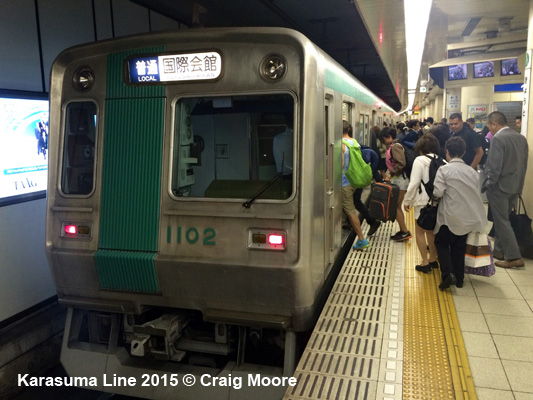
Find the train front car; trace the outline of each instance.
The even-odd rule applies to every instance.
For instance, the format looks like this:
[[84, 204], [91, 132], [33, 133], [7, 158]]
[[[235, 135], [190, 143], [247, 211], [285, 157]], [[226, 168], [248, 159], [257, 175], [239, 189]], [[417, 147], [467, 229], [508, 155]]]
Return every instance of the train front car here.
[[[136, 36], [71, 48], [62, 53], [53, 64], [51, 87], [50, 144], [50, 169], [46, 242], [49, 261], [61, 303], [69, 306], [61, 360], [70, 376], [97, 377], [94, 389], [150, 398], [225, 398], [231, 385], [216, 385], [207, 377], [238, 377], [257, 370], [266, 376], [289, 375], [294, 367], [296, 334], [312, 327], [325, 280], [340, 249], [340, 207], [334, 207], [339, 195], [333, 190], [335, 174], [339, 174], [331, 138], [325, 138], [323, 74], [318, 50], [302, 35], [282, 28], [190, 31]], [[112, 377], [136, 377], [136, 385], [108, 384]], [[278, 396], [284, 388], [272, 386], [261, 391], [268, 396]], [[198, 382], [188, 387], [178, 380], [190, 373]]]

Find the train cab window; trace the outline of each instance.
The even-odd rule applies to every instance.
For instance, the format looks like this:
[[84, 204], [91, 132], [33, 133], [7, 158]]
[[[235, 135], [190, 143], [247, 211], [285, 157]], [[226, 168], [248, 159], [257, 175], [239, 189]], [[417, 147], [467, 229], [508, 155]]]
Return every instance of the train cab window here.
[[97, 111], [96, 106], [93, 102], [73, 102], [68, 105], [66, 109], [63, 162], [62, 172], [61, 187], [63, 193], [77, 195], [87, 195], [93, 190], [94, 182], [94, 171], [96, 124]]
[[293, 133], [294, 99], [288, 94], [265, 95], [242, 95], [238, 96], [189, 98], [178, 100], [175, 105], [171, 192], [176, 197], [224, 198], [249, 199], [257, 195], [257, 199], [283, 200], [290, 197], [293, 189], [293, 159], [295, 138]]

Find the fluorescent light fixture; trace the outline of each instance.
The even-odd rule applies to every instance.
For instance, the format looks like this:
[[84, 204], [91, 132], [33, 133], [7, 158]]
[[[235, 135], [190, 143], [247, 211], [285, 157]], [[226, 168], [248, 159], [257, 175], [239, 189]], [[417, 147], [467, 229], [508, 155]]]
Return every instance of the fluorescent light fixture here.
[[463, 30], [463, 31], [461, 34], [462, 37], [467, 36], [471, 35], [471, 34], [481, 20], [481, 17], [471, 17]]
[[[416, 90], [420, 73], [421, 64], [424, 48], [427, 29], [432, 3], [432, 0], [404, 0], [405, 31], [406, 35], [406, 48], [408, 76], [408, 90], [412, 91]], [[413, 108], [414, 94], [409, 96], [409, 104], [408, 109]]]

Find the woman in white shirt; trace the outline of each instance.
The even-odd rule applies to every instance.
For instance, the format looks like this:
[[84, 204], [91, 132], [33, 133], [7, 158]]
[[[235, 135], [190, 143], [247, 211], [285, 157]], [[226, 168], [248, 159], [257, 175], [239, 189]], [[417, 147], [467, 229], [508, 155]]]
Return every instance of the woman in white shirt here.
[[[415, 143], [415, 150], [421, 155], [416, 158], [413, 163], [409, 184], [404, 200], [404, 208], [406, 212], [412, 207], [414, 207], [415, 219], [418, 219], [421, 209], [428, 203], [429, 198], [424, 187], [423, 182], [427, 183], [429, 179], [429, 168], [432, 158], [437, 157], [440, 149], [438, 140], [435, 136], [427, 132]], [[437, 255], [437, 251], [434, 242], [434, 235], [432, 231], [425, 230], [416, 224], [415, 233], [417, 246], [421, 255], [422, 260], [420, 264], [415, 267], [416, 270], [426, 273], [430, 272], [432, 268], [438, 268]], [[429, 258], [427, 250], [429, 246]]]

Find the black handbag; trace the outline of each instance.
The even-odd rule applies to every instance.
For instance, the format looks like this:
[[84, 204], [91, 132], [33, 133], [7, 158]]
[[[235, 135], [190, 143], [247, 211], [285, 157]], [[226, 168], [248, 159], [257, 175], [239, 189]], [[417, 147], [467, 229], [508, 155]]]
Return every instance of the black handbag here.
[[433, 231], [436, 225], [437, 218], [438, 204], [434, 207], [430, 202], [420, 210], [420, 214], [417, 220], [417, 224], [423, 229], [426, 230]]
[[[533, 259], [533, 237], [532, 222], [527, 213], [522, 197], [520, 195], [517, 209], [513, 210], [509, 216], [509, 219], [519, 246], [522, 257]], [[523, 208], [524, 214], [521, 213], [521, 208]]]

